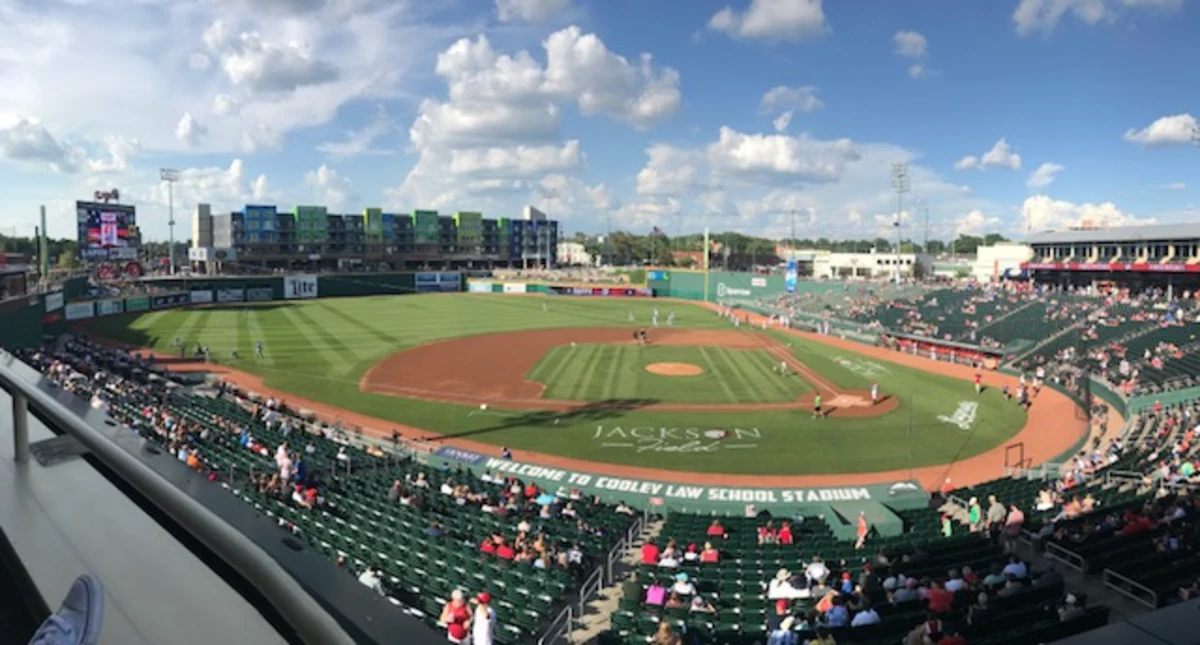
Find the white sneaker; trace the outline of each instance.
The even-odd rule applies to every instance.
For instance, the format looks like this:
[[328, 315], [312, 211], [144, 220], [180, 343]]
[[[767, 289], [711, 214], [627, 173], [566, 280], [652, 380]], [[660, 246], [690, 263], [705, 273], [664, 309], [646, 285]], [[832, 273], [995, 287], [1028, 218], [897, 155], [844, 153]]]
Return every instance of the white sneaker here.
[[98, 641], [102, 625], [104, 597], [103, 587], [99, 579], [90, 574], [84, 574], [75, 580], [58, 610], [44, 621], [30, 641], [30, 645], [94, 645]]

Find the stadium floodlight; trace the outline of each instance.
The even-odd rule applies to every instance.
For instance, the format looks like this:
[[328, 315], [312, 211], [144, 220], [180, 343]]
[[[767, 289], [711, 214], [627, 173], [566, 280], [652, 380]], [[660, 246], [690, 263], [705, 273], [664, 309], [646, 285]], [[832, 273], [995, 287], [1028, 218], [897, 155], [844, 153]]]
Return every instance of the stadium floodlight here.
[[907, 164], [903, 163], [893, 163], [891, 172], [892, 180], [891, 184], [896, 193], [898, 206], [895, 220], [893, 224], [896, 231], [895, 274], [896, 285], [901, 283], [901, 264], [900, 247], [903, 206], [903, 195], [909, 191], [909, 182]]
[[160, 171], [160, 179], [168, 184], [169, 218], [168, 222], [169, 230], [169, 271], [172, 276], [176, 271], [174, 240], [173, 231], [175, 223], [173, 208], [173, 184], [179, 180], [180, 174], [178, 170], [163, 167]]

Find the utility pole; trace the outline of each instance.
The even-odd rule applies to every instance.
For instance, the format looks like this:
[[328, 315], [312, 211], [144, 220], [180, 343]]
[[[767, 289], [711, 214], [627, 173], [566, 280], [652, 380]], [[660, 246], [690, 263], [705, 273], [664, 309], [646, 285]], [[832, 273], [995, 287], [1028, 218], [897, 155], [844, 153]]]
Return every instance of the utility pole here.
[[929, 210], [926, 206], [924, 209], [925, 215], [925, 226], [923, 244], [922, 248], [924, 253], [928, 253], [929, 233], [930, 229], [929, 216]]
[[900, 239], [903, 208], [903, 195], [909, 191], [909, 181], [906, 163], [894, 163], [891, 170], [892, 180], [891, 184], [896, 193], [898, 206], [894, 226], [896, 230], [895, 275], [895, 283], [900, 285], [901, 277]]
[[175, 275], [176, 271], [174, 240], [173, 231], [175, 223], [173, 207], [173, 184], [179, 180], [180, 171], [173, 169], [163, 167], [160, 171], [160, 179], [168, 184], [169, 210], [169, 218], [168, 222], [169, 230], [169, 271], [171, 276]]

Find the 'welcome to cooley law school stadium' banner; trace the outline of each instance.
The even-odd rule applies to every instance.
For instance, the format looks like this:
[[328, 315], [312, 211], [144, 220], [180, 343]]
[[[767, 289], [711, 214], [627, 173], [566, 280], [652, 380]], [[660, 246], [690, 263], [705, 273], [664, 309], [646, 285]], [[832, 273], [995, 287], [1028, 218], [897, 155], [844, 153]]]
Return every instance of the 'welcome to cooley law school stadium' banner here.
[[466, 466], [478, 474], [485, 472], [514, 477], [526, 482], [533, 481], [546, 490], [562, 494], [576, 488], [586, 495], [599, 496], [608, 502], [624, 501], [633, 505], [742, 514], [750, 504], [757, 510], [788, 511], [800, 510], [804, 507], [839, 502], [879, 501], [899, 510], [926, 507], [929, 496], [915, 483], [907, 481], [861, 486], [818, 488], [766, 488], [722, 487], [680, 484], [661, 481], [625, 478], [593, 473], [567, 470], [496, 458], [444, 445], [429, 456], [432, 462]]

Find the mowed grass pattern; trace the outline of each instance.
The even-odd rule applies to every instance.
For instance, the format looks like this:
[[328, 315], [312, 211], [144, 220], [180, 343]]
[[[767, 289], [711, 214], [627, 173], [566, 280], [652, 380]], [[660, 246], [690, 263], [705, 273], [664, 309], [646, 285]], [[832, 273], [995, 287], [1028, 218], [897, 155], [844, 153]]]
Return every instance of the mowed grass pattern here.
[[[1025, 414], [991, 390], [976, 399], [971, 384], [883, 361], [889, 371], [876, 379], [884, 393], [900, 395], [900, 409], [880, 417], [812, 419], [806, 410], [735, 412], [678, 412], [635, 409], [594, 412], [576, 417], [494, 410], [481, 415], [477, 407], [362, 393], [358, 384], [365, 371], [388, 354], [415, 345], [463, 335], [571, 327], [631, 327], [648, 325], [652, 310], [677, 312], [676, 326], [695, 329], [733, 329], [711, 311], [683, 303], [650, 300], [455, 294], [420, 296], [380, 296], [179, 309], [101, 318], [90, 322], [92, 333], [170, 353], [172, 339], [179, 336], [192, 350], [197, 342], [210, 345], [215, 360], [264, 377], [266, 386], [381, 419], [378, 430], [388, 431], [387, 420], [491, 444], [597, 461], [701, 472], [776, 474], [867, 472], [947, 463], [999, 446], [1024, 425]], [[715, 453], [660, 452], [605, 448], [597, 438], [598, 428], [757, 428], [763, 439], [755, 449]], [[842, 387], [866, 390], [870, 381], [837, 361], [839, 357], [858, 360], [864, 357], [781, 333], [777, 339], [791, 343], [793, 353], [828, 380]], [[937, 420], [939, 415], [952, 415], [961, 400], [979, 401], [978, 419], [970, 433]], [[254, 359], [254, 342], [264, 341], [266, 358]], [[601, 388], [610, 376], [598, 374], [591, 377]], [[670, 386], [687, 389], [685, 379], [670, 379]], [[242, 359], [230, 362], [229, 349], [238, 348]], [[637, 398], [648, 398], [639, 383]], [[672, 350], [666, 346], [650, 347], [651, 351]]]
[[[634, 344], [587, 344], [552, 348], [529, 374], [528, 379], [546, 384], [544, 398], [556, 400], [593, 401], [642, 399], [665, 403], [694, 404], [740, 404], [788, 402], [813, 388], [797, 374], [782, 376], [776, 372], [779, 363], [764, 351], [696, 346], [641, 346]], [[645, 368], [652, 363], [682, 363], [695, 365], [704, 371], [692, 376], [667, 376], [650, 373]]]

